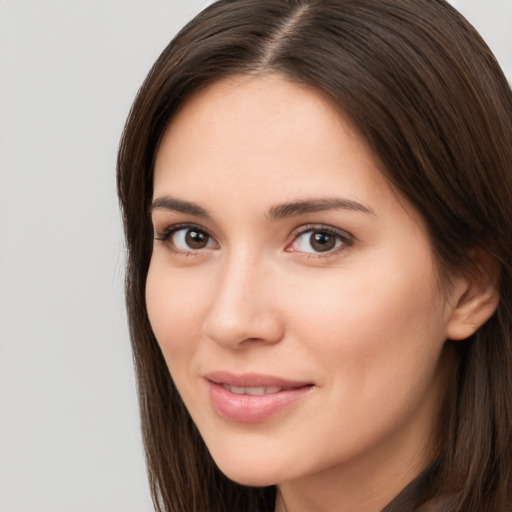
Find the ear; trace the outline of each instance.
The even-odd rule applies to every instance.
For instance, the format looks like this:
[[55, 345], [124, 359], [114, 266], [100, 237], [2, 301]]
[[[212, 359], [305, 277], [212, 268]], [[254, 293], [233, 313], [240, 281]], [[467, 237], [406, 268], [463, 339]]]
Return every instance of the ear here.
[[499, 278], [499, 264], [493, 256], [482, 251], [474, 254], [475, 266], [469, 274], [454, 279], [450, 301], [452, 308], [450, 317], [447, 326], [447, 338], [453, 340], [464, 340], [473, 334], [494, 314], [500, 299], [498, 288]]

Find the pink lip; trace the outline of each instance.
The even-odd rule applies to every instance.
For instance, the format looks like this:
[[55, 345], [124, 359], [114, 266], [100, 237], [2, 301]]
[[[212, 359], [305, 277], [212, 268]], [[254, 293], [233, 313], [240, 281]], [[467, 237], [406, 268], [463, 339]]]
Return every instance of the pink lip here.
[[[309, 382], [292, 381], [278, 377], [251, 373], [240, 375], [235, 375], [228, 372], [211, 372], [204, 376], [208, 385], [210, 400], [216, 412], [225, 418], [236, 422], [249, 423], [262, 422], [298, 401], [312, 389], [313, 385]], [[274, 393], [259, 395], [237, 394], [224, 387], [225, 385], [239, 387], [279, 387], [284, 389]]]

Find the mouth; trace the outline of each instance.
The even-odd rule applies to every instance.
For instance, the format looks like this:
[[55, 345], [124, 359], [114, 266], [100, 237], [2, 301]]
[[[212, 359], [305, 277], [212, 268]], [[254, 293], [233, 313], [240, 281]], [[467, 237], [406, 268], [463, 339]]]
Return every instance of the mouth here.
[[221, 384], [223, 388], [232, 393], [240, 395], [245, 395], [258, 396], [278, 393], [293, 388], [287, 388], [278, 386], [258, 387], [242, 387], [234, 386], [226, 384]]
[[231, 421], [246, 423], [255, 423], [262, 422], [289, 408], [308, 394], [315, 387], [311, 382], [294, 381], [278, 377], [251, 373], [251, 374], [236, 375], [225, 372], [214, 372], [208, 374], [204, 377], [208, 386], [210, 401], [215, 411], [222, 417]]
[[[295, 388], [312, 385], [311, 382], [305, 381], [293, 380], [277, 376], [254, 373], [235, 374], [227, 371], [214, 371], [204, 375], [204, 378], [212, 383], [233, 388], [233, 393], [241, 394], [238, 390], [244, 389], [249, 390], [258, 390], [257, 394], [264, 394], [259, 392], [261, 390], [267, 390], [266, 393], [275, 393], [282, 390]], [[250, 392], [242, 394], [252, 394]]]

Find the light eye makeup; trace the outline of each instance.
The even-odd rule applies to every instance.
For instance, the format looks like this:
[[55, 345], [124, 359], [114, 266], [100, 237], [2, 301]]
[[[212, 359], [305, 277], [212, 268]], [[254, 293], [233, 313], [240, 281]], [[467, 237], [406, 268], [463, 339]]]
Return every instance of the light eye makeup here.
[[[308, 257], [324, 257], [333, 256], [353, 245], [354, 237], [347, 232], [331, 226], [320, 224], [307, 224], [295, 229], [290, 236], [293, 240], [285, 246], [285, 252], [294, 253]], [[205, 250], [218, 249], [219, 245], [212, 235], [205, 229], [197, 224], [182, 223], [171, 225], [156, 233], [155, 240], [163, 244], [176, 254], [184, 256], [197, 256]]]
[[353, 245], [354, 241], [354, 237], [345, 231], [334, 228], [326, 225], [311, 224], [302, 226], [292, 233], [293, 241], [284, 249], [288, 252], [295, 252], [303, 254], [309, 257], [323, 257], [333, 255]]
[[218, 248], [218, 244], [210, 234], [203, 228], [194, 224], [177, 224], [168, 227], [162, 231], [157, 233], [154, 239], [166, 245], [174, 252], [188, 256], [201, 250]]

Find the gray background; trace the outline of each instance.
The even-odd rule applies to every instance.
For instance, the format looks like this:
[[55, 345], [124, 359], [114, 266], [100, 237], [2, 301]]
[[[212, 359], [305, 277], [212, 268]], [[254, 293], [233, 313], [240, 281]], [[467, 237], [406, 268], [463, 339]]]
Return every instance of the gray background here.
[[[0, 339], [0, 512], [144, 512], [152, 510], [147, 486], [139, 430], [133, 374], [122, 294], [123, 242], [115, 192], [115, 153], [121, 130], [135, 93], [151, 64], [176, 31], [208, 1], [192, 0], [0, 0]], [[512, 0], [459, 0], [453, 2], [481, 31], [512, 78]]]

